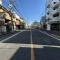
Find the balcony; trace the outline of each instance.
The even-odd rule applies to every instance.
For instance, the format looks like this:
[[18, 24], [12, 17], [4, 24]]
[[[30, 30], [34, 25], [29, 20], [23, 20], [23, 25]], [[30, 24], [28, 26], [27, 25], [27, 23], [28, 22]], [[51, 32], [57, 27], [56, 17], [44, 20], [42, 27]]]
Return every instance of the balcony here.
[[57, 20], [55, 21], [59, 20], [59, 17], [55, 17], [54, 20]]
[[56, 22], [59, 21], [59, 17], [55, 17], [54, 19], [48, 21], [52, 22]]
[[48, 9], [50, 6], [50, 4], [48, 4], [47, 7]]
[[54, 15], [59, 13], [59, 9], [56, 9], [50, 12], [52, 13], [50, 14]]
[[46, 11], [47, 14], [50, 14], [50, 9], [49, 7]]
[[47, 19], [51, 20], [52, 18], [53, 20], [53, 16], [51, 15], [47, 15], [46, 18]]
[[9, 14], [5, 12], [5, 14], [4, 18], [8, 20], [11, 20], [11, 18]]
[[4, 16], [4, 12], [0, 12], [0, 18], [3, 18]]
[[0, 12], [0, 21], [5, 21], [4, 17], [3, 19], [4, 15], [4, 12]]
[[53, 7], [53, 9], [55, 9], [59, 7], [60, 5], [60, 1], [59, 1], [55, 3]]
[[[54, 12], [52, 8], [48, 8], [46, 11], [47, 14], [52, 14]], [[52, 11], [53, 11], [53, 12], [52, 13]]]

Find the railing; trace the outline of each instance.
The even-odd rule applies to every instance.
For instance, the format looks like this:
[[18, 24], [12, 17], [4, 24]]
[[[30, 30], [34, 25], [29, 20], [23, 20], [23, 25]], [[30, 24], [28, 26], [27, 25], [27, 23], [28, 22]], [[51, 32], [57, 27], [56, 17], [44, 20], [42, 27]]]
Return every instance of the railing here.
[[54, 14], [59, 13], [59, 8], [56, 9], [52, 11], [51, 12], [52, 15], [56, 15]]

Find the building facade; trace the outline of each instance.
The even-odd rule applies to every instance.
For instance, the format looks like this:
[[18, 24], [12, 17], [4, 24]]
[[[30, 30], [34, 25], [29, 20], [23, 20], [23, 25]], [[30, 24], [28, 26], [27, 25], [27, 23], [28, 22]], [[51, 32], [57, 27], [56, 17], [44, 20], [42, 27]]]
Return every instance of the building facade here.
[[[7, 32], [11, 31], [11, 15], [10, 17], [11, 12], [9, 11], [1, 5], [0, 6], [0, 32]], [[18, 29], [20, 29], [21, 22], [22, 23], [24, 23], [24, 20], [19, 17], [18, 15], [13, 13], [13, 29], [14, 31]]]
[[46, 15], [47, 23], [46, 21], [47, 26], [47, 30], [60, 30], [60, 0], [46, 0]]
[[[15, 12], [12, 12], [12, 13], [4, 7], [2, 6], [2, 0], [0, 0], [0, 34], [1, 32], [9, 32], [13, 30], [11, 29], [12, 27], [11, 26], [13, 22], [13, 29], [15, 31], [16, 29], [20, 29], [21, 23], [24, 23], [24, 20], [19, 17]], [[11, 20], [11, 15], [12, 15], [12, 20]], [[24, 24], [22, 24], [23, 26]], [[13, 20], [13, 21], [12, 20]]]
[[47, 19], [46, 21], [46, 16], [42, 16], [40, 22], [40, 28], [42, 29], [46, 29], [46, 25]]

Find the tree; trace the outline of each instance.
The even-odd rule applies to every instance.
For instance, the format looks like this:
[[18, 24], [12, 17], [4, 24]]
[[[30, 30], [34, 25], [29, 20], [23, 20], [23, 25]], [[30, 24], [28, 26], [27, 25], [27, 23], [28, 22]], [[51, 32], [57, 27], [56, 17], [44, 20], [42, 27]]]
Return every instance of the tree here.
[[34, 28], [39, 28], [39, 22], [35, 21], [34, 21], [31, 26]]

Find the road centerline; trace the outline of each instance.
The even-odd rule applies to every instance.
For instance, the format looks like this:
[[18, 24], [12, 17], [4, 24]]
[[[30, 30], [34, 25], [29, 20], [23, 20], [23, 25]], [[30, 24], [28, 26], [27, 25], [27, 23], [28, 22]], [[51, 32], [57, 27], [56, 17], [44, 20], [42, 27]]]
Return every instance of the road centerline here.
[[33, 47], [34, 49], [32, 38], [32, 33], [30, 29], [30, 36], [31, 46], [30, 44], [31, 48], [31, 60], [35, 60], [34, 54], [34, 50]]

